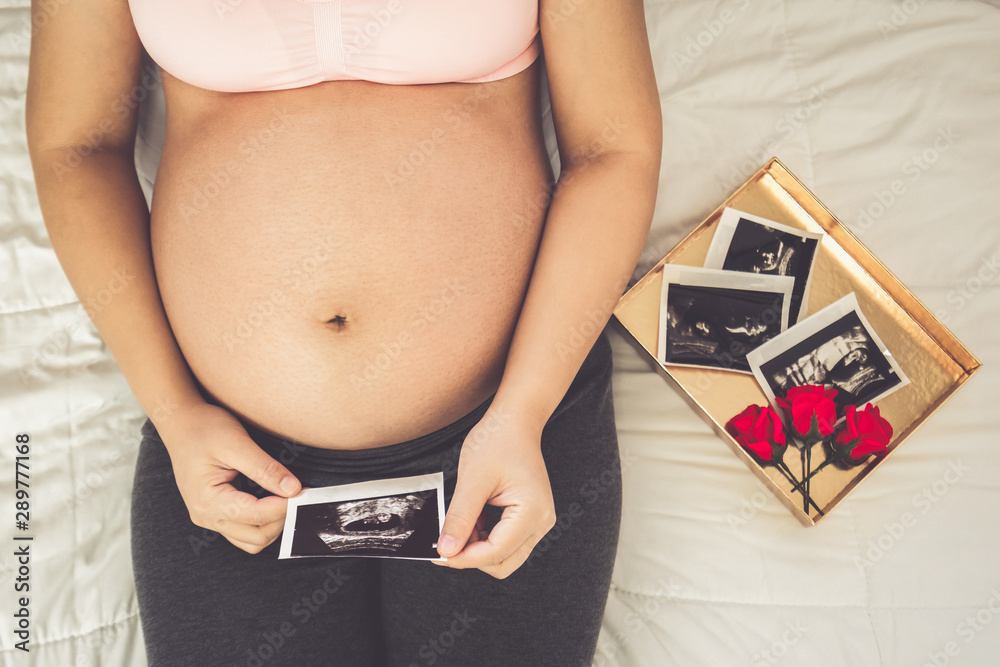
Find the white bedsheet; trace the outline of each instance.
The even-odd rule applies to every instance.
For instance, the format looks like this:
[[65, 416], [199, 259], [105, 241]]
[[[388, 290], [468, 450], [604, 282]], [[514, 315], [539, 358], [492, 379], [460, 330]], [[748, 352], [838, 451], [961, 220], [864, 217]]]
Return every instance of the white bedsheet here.
[[[1000, 219], [1000, 8], [972, 0], [714, 0], [645, 1], [664, 118], [664, 159], [654, 226], [635, 277], [639, 277], [771, 155], [777, 155], [985, 363], [981, 371], [817, 528], [803, 528], [614, 329], [614, 389], [625, 480], [624, 521], [614, 580], [595, 664], [621, 667], [765, 665], [991, 666], [1000, 664], [1000, 532], [993, 512], [1000, 500], [1000, 418], [994, 401], [1000, 390]], [[142, 412], [60, 269], [38, 211], [22, 129], [30, 19], [24, 0], [0, 0], [0, 494], [4, 509], [0, 571], [3, 598], [0, 653], [3, 665], [142, 667], [145, 663], [129, 560], [128, 507]], [[17, 432], [32, 433], [31, 655], [14, 650], [13, 444]], [[156, 115], [146, 119], [139, 146], [140, 170], [152, 177], [158, 128]]]

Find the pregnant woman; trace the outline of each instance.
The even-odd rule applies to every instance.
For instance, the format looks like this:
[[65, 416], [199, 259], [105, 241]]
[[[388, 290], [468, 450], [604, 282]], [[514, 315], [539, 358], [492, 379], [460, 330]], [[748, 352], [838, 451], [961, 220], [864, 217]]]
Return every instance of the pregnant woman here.
[[[614, 565], [621, 510], [620, 468], [610, 390], [611, 350], [603, 328], [637, 261], [653, 214], [661, 151], [661, 119], [641, 0], [78, 0], [70, 3], [34, 3], [26, 121], [32, 162], [45, 223], [60, 262], [146, 414], [132, 495], [132, 558], [144, 638], [150, 665], [393, 665], [590, 665]], [[446, 561], [342, 557], [277, 559], [287, 500], [301, 489], [443, 471], [447, 514], [437, 548]], [[160, 67], [166, 104], [166, 134], [151, 207], [147, 209], [133, 162], [137, 103], [150, 79], [146, 54]], [[543, 142], [539, 89], [545, 69], [561, 166], [555, 180]]]

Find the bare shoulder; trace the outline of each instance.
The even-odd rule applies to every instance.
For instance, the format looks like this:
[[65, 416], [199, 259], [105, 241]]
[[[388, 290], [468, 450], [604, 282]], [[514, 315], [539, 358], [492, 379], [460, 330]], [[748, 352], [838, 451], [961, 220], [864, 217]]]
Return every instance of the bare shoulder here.
[[67, 2], [48, 0], [31, 0], [32, 27], [25, 115], [29, 150], [34, 155], [87, 141], [96, 150], [130, 149], [134, 142], [137, 111], [136, 106], [127, 104], [128, 96], [141, 79], [142, 47], [135, 29], [127, 0], [71, 0]]
[[659, 164], [662, 140], [662, 119], [642, 0], [539, 0], [539, 20], [555, 128], [561, 156], [566, 160], [590, 159], [609, 152], [643, 155]]

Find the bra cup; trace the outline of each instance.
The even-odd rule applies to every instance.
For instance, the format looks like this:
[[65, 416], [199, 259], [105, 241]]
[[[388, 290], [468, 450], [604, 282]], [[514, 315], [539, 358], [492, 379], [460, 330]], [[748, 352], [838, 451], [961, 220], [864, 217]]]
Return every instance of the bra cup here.
[[136, 30], [150, 57], [164, 70], [187, 83], [210, 90], [233, 92], [289, 89], [332, 80], [363, 80], [398, 85], [455, 82], [482, 82], [506, 78], [526, 68], [541, 52], [537, 2], [506, 0], [444, 0], [351, 2], [314, 0], [128, 0]]

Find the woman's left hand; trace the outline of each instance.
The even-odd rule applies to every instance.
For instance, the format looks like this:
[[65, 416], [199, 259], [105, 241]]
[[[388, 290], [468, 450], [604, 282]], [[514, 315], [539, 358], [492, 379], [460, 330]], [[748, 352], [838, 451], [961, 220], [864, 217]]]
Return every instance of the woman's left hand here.
[[[460, 454], [455, 491], [448, 509], [437, 549], [448, 561], [432, 561], [439, 565], [462, 569], [477, 568], [498, 579], [504, 579], [524, 563], [535, 546], [555, 524], [556, 516], [551, 488], [540, 446], [541, 427], [517, 412], [491, 406], [481, 421], [471, 429], [463, 444]], [[484, 509], [487, 504], [505, 508], [500, 520], [488, 535], [484, 534], [486, 519]]]

